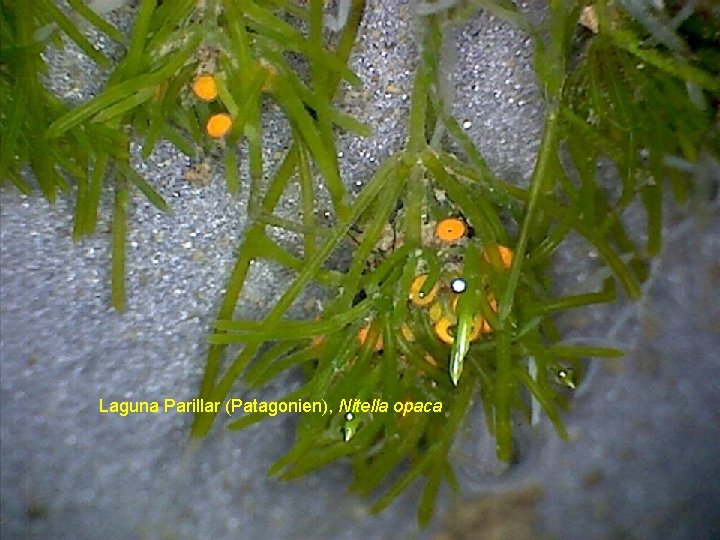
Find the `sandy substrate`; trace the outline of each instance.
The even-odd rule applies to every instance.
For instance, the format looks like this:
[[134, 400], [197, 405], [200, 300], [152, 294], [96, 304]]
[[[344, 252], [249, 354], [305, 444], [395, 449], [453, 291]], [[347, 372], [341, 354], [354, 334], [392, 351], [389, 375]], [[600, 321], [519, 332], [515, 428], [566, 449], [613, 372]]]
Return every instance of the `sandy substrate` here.
[[[69, 199], [50, 206], [39, 197], [27, 198], [8, 188], [0, 190], [0, 415], [2, 538], [71, 539], [418, 539], [422, 538], [707, 539], [720, 537], [720, 461], [717, 448], [720, 435], [720, 226], [717, 211], [696, 201], [688, 208], [671, 211], [666, 228], [669, 237], [642, 304], [579, 313], [562, 322], [572, 335], [614, 340], [627, 348], [625, 359], [599, 363], [566, 416], [571, 442], [560, 441], [545, 422], [519, 437], [520, 462], [498, 477], [490, 443], [478, 423], [467, 425], [453, 451], [464, 493], [458, 498], [442, 490], [437, 519], [423, 532], [416, 525], [418, 489], [411, 489], [380, 516], [368, 515], [370, 503], [347, 493], [350, 471], [343, 463], [287, 484], [266, 477], [263, 471], [292, 445], [294, 419], [288, 414], [236, 434], [217, 428], [199, 448], [189, 448], [190, 414], [131, 415], [126, 417], [98, 413], [99, 400], [191, 399], [196, 394], [207, 348], [205, 341], [246, 223], [246, 190], [234, 200], [226, 194], [221, 166], [211, 159], [208, 185], [187, 180], [190, 161], [168, 145], [160, 145], [149, 160], [135, 165], [169, 202], [173, 214], [162, 215], [137, 195], [133, 201], [127, 259], [128, 310], [120, 316], [109, 307], [109, 244], [107, 204], [96, 236], [74, 245], [70, 236], [73, 209]], [[496, 174], [520, 183], [528, 181], [538, 143], [543, 110], [534, 83], [531, 45], [522, 34], [482, 14], [457, 31], [454, 113], [481, 147]], [[412, 38], [410, 3], [370, 1], [353, 64], [365, 86], [342, 94], [343, 107], [373, 127], [374, 136], [364, 141], [340, 135], [342, 171], [351, 189], [357, 191], [382, 160], [403, 145], [416, 51]], [[103, 76], [72, 50], [52, 57], [51, 83], [65, 99], [80, 101], [93, 94]], [[259, 309], [282, 291], [288, 276], [273, 265], [254, 264], [242, 310]], [[595, 276], [588, 247], [577, 244], [562, 253], [558, 282], [564, 290], [584, 291]], [[289, 131], [277, 111], [267, 110], [266, 159], [272, 165], [288, 143]], [[274, 383], [263, 395], [275, 397], [300, 381], [290, 375]], [[280, 211], [291, 217], [298, 210], [297, 194], [287, 193]], [[112, 15], [126, 26], [132, 19], [130, 11]], [[232, 395], [243, 398], [249, 394], [238, 385]]]

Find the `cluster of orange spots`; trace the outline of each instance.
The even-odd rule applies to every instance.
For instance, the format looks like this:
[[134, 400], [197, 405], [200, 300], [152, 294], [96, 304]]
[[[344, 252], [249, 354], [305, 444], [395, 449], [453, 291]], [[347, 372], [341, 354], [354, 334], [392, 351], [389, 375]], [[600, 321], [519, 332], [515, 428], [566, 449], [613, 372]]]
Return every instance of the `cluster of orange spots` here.
[[435, 231], [438, 238], [441, 242], [451, 243], [455, 242], [462, 238], [465, 234], [467, 229], [465, 224], [461, 219], [455, 218], [447, 218], [438, 222]]
[[[450, 318], [442, 314], [442, 309], [438, 303], [430, 311], [430, 318], [435, 324], [434, 329], [437, 336], [440, 340], [449, 345], [453, 345], [454, 339], [450, 329], [456, 325]], [[488, 321], [479, 315], [474, 318], [472, 330], [468, 340], [473, 341], [477, 340], [481, 334], [491, 333], [493, 331]], [[489, 294], [487, 298], [489, 306], [493, 312], [497, 312], [498, 305], [494, 295]], [[459, 299], [459, 295], [456, 295], [453, 299], [450, 306], [453, 312], [456, 312]]]
[[[405, 323], [403, 323], [400, 329], [403, 336], [406, 341], [410, 342], [414, 342], [415, 338], [414, 334], [409, 326]], [[369, 333], [369, 326], [363, 326], [358, 332], [358, 340], [361, 345], [364, 344], [366, 340]], [[383, 341], [382, 336], [378, 336], [378, 338], [375, 347], [375, 351], [378, 352], [382, 350], [384, 345]]]
[[493, 264], [492, 258], [495, 258], [490, 255], [490, 250], [497, 250], [499, 256], [499, 260], [501, 263], [504, 269], [509, 269], [512, 263], [513, 258], [513, 254], [512, 250], [505, 246], [499, 244], [495, 246], [491, 246], [487, 248], [483, 251], [483, 257], [488, 263]]
[[[415, 342], [415, 336], [410, 327], [405, 323], [403, 323], [400, 328], [402, 335], [406, 341], [411, 342]], [[359, 329], [357, 336], [360, 344], [364, 344], [366, 340], [369, 333], [369, 324]], [[375, 351], [378, 352], [382, 350], [384, 345], [383, 341], [382, 336], [378, 336], [375, 347]]]
[[[453, 314], [446, 314], [442, 302], [436, 301], [439, 287], [437, 282], [426, 295], [421, 292], [428, 276], [422, 274], [415, 277], [411, 285], [409, 297], [413, 304], [428, 308], [428, 315], [433, 324], [436, 336], [445, 344], [452, 345], [455, 338], [453, 329], [457, 325], [456, 318]], [[434, 231], [439, 241], [446, 243], [455, 243], [464, 237], [467, 233], [467, 224], [460, 218], [448, 217], [438, 222]], [[505, 246], [497, 244], [486, 247], [483, 251], [483, 258], [490, 264], [507, 269], [511, 267], [513, 259], [513, 251]], [[468, 337], [469, 341], [475, 341], [483, 334], [491, 333], [493, 329], [487, 320], [479, 315], [474, 318], [472, 328]], [[487, 299], [488, 305], [493, 312], [497, 312], [498, 306], [496, 299], [491, 293]], [[457, 293], [450, 303], [451, 312], [456, 312], [459, 296]], [[429, 363], [436, 366], [437, 364], [432, 357], [425, 357]], [[404, 328], [403, 333], [410, 342]]]
[[410, 300], [416, 305], [423, 307], [432, 303], [437, 295], [438, 289], [438, 285], [436, 282], [427, 294], [422, 295], [422, 289], [424, 284], [427, 279], [427, 275], [422, 274], [415, 277], [411, 285], [410, 292]]
[[[201, 100], [207, 102], [214, 101], [218, 95], [217, 81], [213, 75], [205, 74], [196, 78], [192, 85], [192, 90], [196, 97]], [[226, 135], [232, 126], [232, 118], [226, 113], [218, 113], [210, 116], [206, 123], [205, 128], [208, 135], [214, 138], [221, 138]]]

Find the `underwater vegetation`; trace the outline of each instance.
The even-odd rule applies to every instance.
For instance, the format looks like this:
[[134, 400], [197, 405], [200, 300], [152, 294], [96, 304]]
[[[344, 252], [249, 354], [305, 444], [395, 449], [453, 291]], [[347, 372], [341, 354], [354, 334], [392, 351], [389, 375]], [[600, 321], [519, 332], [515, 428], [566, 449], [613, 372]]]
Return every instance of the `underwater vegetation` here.
[[[382, 162], [356, 197], [350, 197], [339, 171], [335, 141], [337, 129], [364, 137], [371, 129], [339, 109], [334, 99], [339, 84], [361, 83], [347, 65], [367, 2], [360, 0], [339, 1], [337, 17], [329, 15], [324, 1], [142, 1], [129, 39], [78, 0], [68, 0], [67, 11], [46, 0], [31, 8], [28, 3], [0, 0], [1, 177], [28, 193], [35, 182], [50, 201], [62, 190], [76, 197], [75, 239], [95, 231], [101, 191], [113, 192], [112, 300], [118, 310], [124, 307], [124, 248], [128, 203], [133, 186], [160, 209], [168, 209], [161, 196], [129, 165], [131, 139], [142, 142], [142, 157], [148, 157], [158, 140], [167, 140], [189, 155], [220, 148], [230, 195], [239, 192], [238, 144], [248, 146], [250, 226], [243, 236], [209, 340], [210, 346], [198, 398], [222, 402], [239, 383], [260, 389], [286, 370], [302, 370], [304, 384], [278, 400], [326, 401], [333, 413], [300, 415], [294, 445], [269, 471], [288, 480], [345, 458], [356, 475], [351, 488], [364, 496], [379, 493], [373, 508], [380, 511], [413, 482], [423, 479], [418, 521], [428, 523], [442, 482], [457, 485], [448, 451], [471, 406], [479, 401], [500, 460], [513, 460], [513, 427], [546, 415], [562, 438], [568, 436], [561, 420], [590, 358], [622, 356], [616, 348], [564, 341], [555, 319], [562, 312], [623, 297], [638, 300], [652, 258], [660, 251], [663, 202], [668, 191], [681, 201], [694, 189], [688, 175], [701, 160], [719, 161], [718, 104], [720, 100], [720, 14], [704, 4], [550, 0], [544, 20], [533, 22], [509, 0], [418, 2], [415, 7], [419, 56], [414, 80], [406, 146]], [[521, 187], [496, 176], [451, 113], [441, 62], [449, 28], [461, 25], [481, 8], [507, 20], [534, 39], [536, 73], [546, 106], [542, 137], [529, 187]], [[43, 52], [49, 43], [61, 47], [64, 34], [101, 66], [111, 64], [75, 26], [79, 16], [127, 48], [101, 93], [80, 106], [67, 106], [43, 86]], [[554, 296], [550, 274], [554, 253], [572, 233], [581, 236], [599, 255], [611, 274], [598, 289], [561, 297]], [[261, 320], [234, 317], [253, 260], [276, 262], [294, 273], [289, 286]], [[263, 102], [277, 103], [291, 126], [293, 141], [280, 163], [263, 163]], [[441, 412], [400, 414], [393, 409], [352, 412], [340, 410], [342, 400], [442, 404]], [[286, 315], [312, 285], [328, 292], [316, 317], [293, 321]], [[281, 197], [292, 184], [300, 186], [301, 212], [295, 222], [274, 214]], [[646, 211], [647, 235], [641, 239], [623, 222], [623, 212], [638, 200]], [[330, 195], [335, 220], [331, 225], [317, 218], [316, 196], [321, 183]], [[268, 232], [276, 226], [303, 237], [296, 251], [278, 244]], [[617, 193], [599, 182], [599, 163], [612, 162], [619, 181]], [[191, 430], [195, 438], [207, 435], [216, 415], [197, 413]], [[237, 431], [268, 417], [255, 412], [227, 424]], [[351, 262], [338, 269], [336, 255], [350, 248]]]

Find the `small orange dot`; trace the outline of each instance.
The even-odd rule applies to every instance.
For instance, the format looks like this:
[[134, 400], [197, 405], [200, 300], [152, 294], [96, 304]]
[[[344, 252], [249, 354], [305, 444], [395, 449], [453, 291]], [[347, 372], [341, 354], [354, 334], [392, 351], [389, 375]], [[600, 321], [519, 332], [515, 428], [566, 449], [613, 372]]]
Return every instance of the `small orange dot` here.
[[436, 234], [439, 239], [444, 242], [454, 242], [463, 237], [466, 231], [466, 225], [462, 220], [455, 218], [446, 218], [439, 222], [436, 227]]
[[192, 86], [192, 89], [195, 95], [200, 99], [204, 101], [212, 101], [218, 96], [217, 85], [215, 79], [212, 75], [202, 75], [195, 80]]
[[436, 282], [427, 294], [423, 295], [421, 291], [428, 276], [423, 274], [415, 277], [411, 285], [409, 298], [414, 304], [422, 307], [432, 303], [436, 296], [438, 289], [438, 285]]
[[489, 250], [493, 249], [497, 249], [499, 253], [499, 258], [502, 264], [505, 269], [509, 269], [512, 263], [513, 258], [513, 254], [512, 250], [505, 246], [499, 244], [495, 246], [491, 246], [487, 248], [483, 251], [483, 257], [487, 262], [491, 263], [490, 255], [489, 254]]
[[207, 121], [206, 128], [208, 135], [215, 138], [221, 138], [229, 131], [232, 125], [232, 119], [227, 113], [220, 113], [211, 116]]
[[[365, 342], [369, 333], [369, 326], [361, 327], [358, 333], [358, 340], [362, 346]], [[383, 348], [383, 343], [382, 336], [378, 336], [375, 346], [375, 351], [381, 351]]]

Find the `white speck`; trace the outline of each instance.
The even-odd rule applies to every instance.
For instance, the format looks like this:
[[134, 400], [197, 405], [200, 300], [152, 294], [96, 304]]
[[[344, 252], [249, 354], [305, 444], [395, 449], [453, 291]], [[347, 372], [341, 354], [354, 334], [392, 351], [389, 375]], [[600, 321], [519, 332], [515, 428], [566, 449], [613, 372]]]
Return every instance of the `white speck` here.
[[452, 291], [459, 294], [463, 292], [467, 289], [467, 285], [466, 281], [462, 278], [458, 277], [453, 279], [450, 284]]

